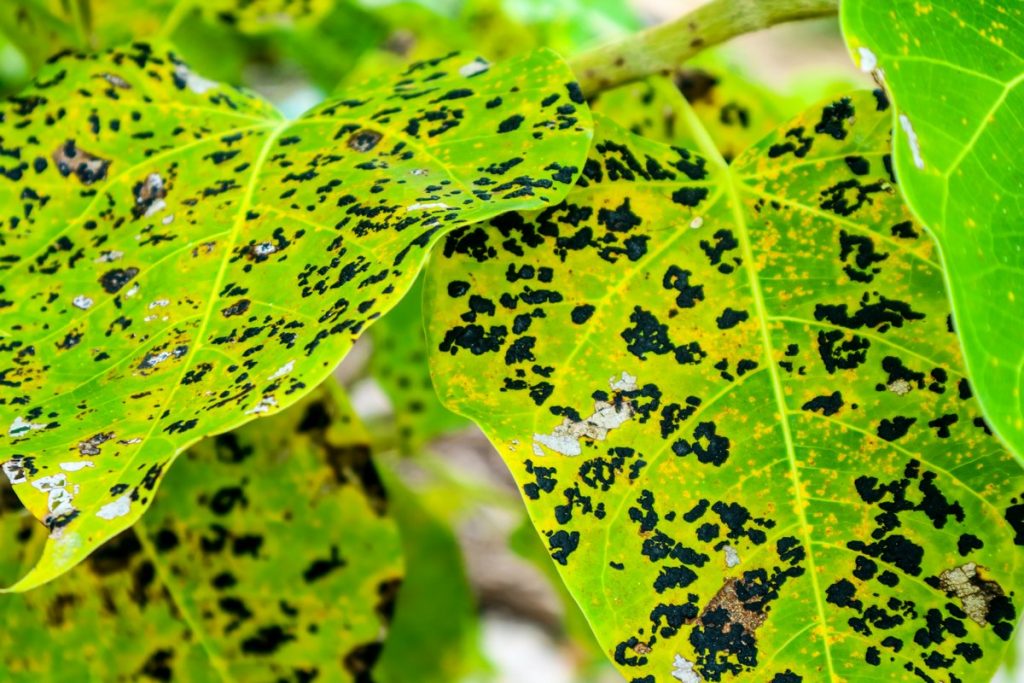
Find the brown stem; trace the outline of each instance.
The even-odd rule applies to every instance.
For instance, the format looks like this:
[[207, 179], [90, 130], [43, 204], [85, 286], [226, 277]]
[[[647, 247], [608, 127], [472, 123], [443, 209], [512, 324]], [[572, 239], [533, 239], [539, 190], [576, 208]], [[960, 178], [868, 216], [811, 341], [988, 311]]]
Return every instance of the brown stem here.
[[681, 18], [632, 35], [618, 42], [601, 46], [583, 53], [570, 60], [584, 94], [589, 98], [604, 90], [640, 79], [653, 74], [669, 72], [703, 49], [740, 35], [785, 22], [837, 14], [838, 0], [713, 0]]

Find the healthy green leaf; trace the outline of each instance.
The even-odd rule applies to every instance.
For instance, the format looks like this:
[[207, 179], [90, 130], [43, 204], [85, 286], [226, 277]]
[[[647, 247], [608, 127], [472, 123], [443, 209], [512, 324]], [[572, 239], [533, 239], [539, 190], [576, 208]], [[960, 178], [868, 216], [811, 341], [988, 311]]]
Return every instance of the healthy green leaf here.
[[429, 373], [428, 360], [428, 349], [423, 329], [422, 296], [422, 278], [419, 278], [403, 299], [371, 329], [370, 336], [373, 342], [373, 351], [370, 362], [370, 373], [391, 401], [400, 449], [407, 454], [415, 454], [435, 438], [467, 426], [469, 422], [465, 418], [450, 411], [439, 400]]
[[1024, 239], [1020, 227], [1024, 206], [1024, 164], [1017, 150], [1024, 139], [1024, 7], [1018, 2], [965, 3], [948, 0], [878, 2], [847, 0], [841, 5], [844, 37], [863, 70], [874, 72], [892, 96], [895, 137], [893, 155], [904, 198], [938, 242], [951, 294], [957, 328], [972, 381], [990, 424], [1020, 459], [1024, 459], [1024, 302]]
[[13, 588], [35, 587], [81, 561], [92, 549], [139, 518], [153, 489], [177, 453], [198, 439], [284, 408], [326, 377], [361, 332], [407, 292], [433, 242], [445, 232], [511, 210], [538, 208], [563, 198], [580, 169], [591, 136], [589, 115], [565, 63], [546, 50], [495, 65], [456, 54], [412, 65], [403, 74], [353, 88], [347, 97], [326, 102], [294, 121], [283, 121], [270, 107], [250, 94], [209, 82], [164, 52], [138, 45], [97, 57], [64, 56], [40, 76], [34, 89], [4, 105], [0, 134], [4, 155], [0, 180], [0, 385], [4, 468], [27, 507], [52, 530], [41, 564]]
[[[328, 383], [285, 412], [207, 441], [189, 450], [161, 488], [146, 520], [111, 540], [66, 577], [26, 594], [0, 596], [4, 627], [0, 640], [0, 679], [10, 683], [46, 680], [52, 683], [119, 680], [262, 681], [299, 680], [364, 681], [378, 656], [402, 575], [402, 555], [398, 532], [369, 452], [369, 439], [339, 391]], [[5, 503], [0, 519], [6, 553], [45, 538], [45, 533], [23, 510], [20, 519], [14, 511], [17, 501], [4, 481]]]
[[383, 683], [406, 683], [412, 678], [418, 683], [450, 683], [463, 680], [482, 669], [483, 656], [480, 650], [476, 599], [466, 573], [460, 546], [452, 528], [421, 499], [419, 493], [404, 485], [398, 477], [398, 461], [381, 463], [381, 471], [392, 502], [392, 509], [402, 536], [403, 552], [408, 567], [385, 648], [375, 672], [375, 679]]
[[447, 405], [478, 422], [503, 455], [523, 491], [531, 516], [606, 651], [632, 683], [672, 681], [850, 681], [983, 680], [998, 664], [1015, 623], [1024, 573], [1018, 544], [1024, 543], [1024, 478], [1018, 465], [989, 434], [965, 379], [933, 244], [909, 218], [889, 175], [886, 101], [865, 93], [813, 109], [727, 164], [690, 109], [681, 119], [702, 143], [700, 154], [636, 138], [605, 121], [577, 187], [562, 205], [531, 214], [509, 214], [451, 235], [429, 264], [424, 296], [433, 375]]
[[[300, 65], [305, 75], [317, 86], [325, 92], [331, 92], [343, 81], [353, 83], [407, 66], [408, 62], [402, 63], [395, 62], [389, 66], [375, 71], [362, 70], [362, 75], [358, 74], [356, 67], [365, 56], [388, 41], [388, 28], [381, 18], [348, 2], [336, 2], [332, 10], [316, 24], [295, 30], [278, 31], [273, 38], [289, 59]], [[456, 48], [450, 47], [423, 54], [424, 58], [446, 53]]]

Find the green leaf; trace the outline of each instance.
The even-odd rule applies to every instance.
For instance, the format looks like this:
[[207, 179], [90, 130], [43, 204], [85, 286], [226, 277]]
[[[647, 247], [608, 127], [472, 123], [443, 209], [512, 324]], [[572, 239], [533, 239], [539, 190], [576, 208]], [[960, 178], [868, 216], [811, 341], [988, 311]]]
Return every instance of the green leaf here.
[[608, 117], [634, 134], [664, 143], [691, 148], [699, 144], [683, 116], [686, 101], [723, 157], [729, 161], [785, 122], [793, 111], [799, 111], [827, 98], [838, 96], [854, 88], [849, 79], [819, 77], [786, 91], [771, 89], [746, 74], [725, 48], [703, 52], [668, 76], [657, 76], [600, 93], [591, 104], [592, 110]]
[[[465, 0], [457, 12], [437, 4], [410, 1], [390, 3], [373, 11], [373, 21], [363, 21], [358, 40], [364, 40], [363, 31], [374, 32], [385, 26], [389, 35], [378, 48], [363, 55], [356, 64], [339, 82], [350, 83], [416, 59], [452, 50], [468, 50], [498, 61], [532, 48], [547, 47], [568, 55], [597, 40], [607, 40], [620, 36], [636, 23], [626, 3], [621, 0], [542, 2], [504, 2], [500, 0]], [[339, 40], [337, 34], [327, 37], [324, 45], [315, 44], [312, 50], [328, 52], [332, 47], [344, 63], [349, 57], [353, 40]]]
[[[273, 33], [283, 42], [288, 42], [292, 34], [314, 32], [335, 7], [348, 7], [348, 3], [334, 0], [208, 0], [201, 3], [196, 0], [65, 0], [7, 0], [0, 9], [0, 27], [37, 68], [51, 55], [67, 49], [90, 52], [106, 49], [135, 40], [149, 40], [159, 37], [172, 39], [176, 47], [192, 66], [211, 76], [236, 82], [240, 79], [240, 62], [253, 55], [255, 43], [244, 38]], [[215, 50], [217, 58], [210, 54]]]
[[727, 165], [692, 111], [684, 110], [684, 121], [701, 139], [700, 154], [634, 137], [603, 119], [582, 179], [562, 205], [530, 214], [509, 214], [451, 235], [429, 266], [424, 295], [433, 374], [446, 405], [478, 422], [506, 460], [554, 560], [605, 649], [629, 681], [920, 681], [916, 672], [981, 681], [996, 668], [1014, 626], [1024, 577], [1018, 544], [1024, 543], [1024, 480], [1018, 465], [988, 432], [965, 379], [933, 244], [910, 219], [887, 171], [888, 123], [883, 101], [865, 93], [807, 111]]
[[327, 15], [337, 3], [332, 0], [178, 0], [176, 4], [189, 4], [199, 9], [210, 21], [219, 21], [246, 33], [259, 33], [313, 26]]
[[0, 301], [0, 377], [5, 389], [0, 414], [7, 472], [28, 509], [52, 531], [41, 564], [13, 588], [24, 590], [62, 573], [142, 514], [150, 491], [179, 451], [199, 439], [285, 408], [326, 377], [364, 329], [393, 305], [410, 287], [431, 244], [445, 232], [508, 211], [543, 207], [563, 198], [578, 172], [591, 136], [590, 119], [564, 62], [546, 50], [491, 66], [460, 54], [412, 65], [405, 73], [353, 88], [346, 97], [323, 103], [295, 121], [285, 121], [253, 95], [206, 81], [169, 55], [140, 45], [93, 58], [64, 57], [39, 77], [36, 87], [3, 107], [0, 137], [5, 153], [0, 180]]
[[[305, 74], [320, 88], [326, 92], [333, 91], [344, 78], [353, 74], [357, 64], [364, 55], [385, 42], [387, 31], [384, 22], [374, 15], [347, 2], [337, 2], [330, 13], [314, 25], [301, 30], [280, 31], [274, 36], [276, 43], [289, 58], [301, 66]], [[373, 77], [384, 72], [395, 70], [402, 65], [395, 63], [389, 68], [363, 72], [365, 77]], [[424, 58], [450, 51], [439, 49], [430, 54], [424, 53]], [[357, 83], [364, 78], [346, 78], [347, 83]]]
[[370, 360], [370, 373], [391, 401], [400, 449], [407, 454], [414, 454], [438, 437], [465, 427], [469, 424], [465, 418], [450, 411], [439, 400], [429, 373], [427, 345], [423, 329], [422, 296], [422, 278], [419, 278], [403, 299], [371, 329], [370, 336], [373, 343], [373, 353]]
[[483, 656], [480, 650], [476, 599], [464, 566], [461, 550], [452, 528], [421, 499], [419, 493], [403, 484], [398, 476], [399, 463], [393, 459], [382, 463], [381, 471], [391, 498], [392, 510], [401, 531], [403, 552], [408, 568], [397, 605], [394, 619], [375, 676], [382, 683], [406, 683], [412, 677], [418, 683], [449, 683], [462, 680], [482, 668]]
[[991, 426], [1019, 457], [1024, 459], [1024, 350], [1020, 334], [1024, 323], [1024, 251], [1021, 246], [1020, 217], [1024, 211], [1024, 168], [1017, 150], [1024, 135], [1024, 7], [1014, 2], [964, 3], [950, 0], [877, 2], [846, 0], [841, 8], [845, 39], [862, 69], [876, 73], [892, 97], [895, 137], [893, 144], [894, 165], [905, 200], [938, 242], [949, 285], [957, 328], [972, 381]]
[[[377, 9], [373, 15], [376, 22], [386, 30], [387, 36], [378, 49], [367, 51], [340, 81], [342, 90], [354, 82], [370, 78], [381, 72], [402, 68], [410, 62], [454, 50], [471, 51], [493, 60], [501, 60], [542, 45], [537, 35], [524, 26], [512, 20], [489, 0], [464, 6], [462, 16], [455, 18], [446, 16], [417, 2], [397, 2]], [[347, 42], [336, 46], [343, 51], [349, 48]]]
[[[402, 575], [402, 556], [398, 531], [369, 452], [369, 439], [339, 390], [328, 382], [288, 411], [194, 446], [167, 478], [145, 520], [110, 541], [65, 577], [26, 594], [0, 596], [4, 627], [0, 640], [0, 677], [5, 681], [225, 680], [254, 681], [301, 680], [315, 672], [325, 681], [362, 681], [378, 655]], [[4, 482], [6, 504], [0, 517], [6, 560], [24, 541], [38, 525], [26, 523], [11, 509], [17, 502]]]
[[538, 536], [529, 518], [523, 515], [522, 521], [509, 533], [508, 543], [511, 550], [534, 566], [547, 579], [563, 613], [561, 622], [564, 632], [559, 634], [571, 644], [578, 665], [583, 671], [593, 673], [595, 679], [601, 680], [598, 676], [609, 664], [583, 612], [572, 596], [559, 574], [557, 567], [548, 553], [547, 545]]

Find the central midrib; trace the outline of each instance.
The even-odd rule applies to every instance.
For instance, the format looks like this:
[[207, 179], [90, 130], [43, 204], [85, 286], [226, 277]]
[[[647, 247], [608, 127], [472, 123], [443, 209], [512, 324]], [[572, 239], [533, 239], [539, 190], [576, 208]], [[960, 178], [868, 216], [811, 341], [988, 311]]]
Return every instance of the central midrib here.
[[[161, 406], [161, 410], [153, 420], [149, 430], [143, 439], [140, 447], [120, 471], [127, 471], [147, 448], [146, 447], [158, 427], [163, 421], [159, 416], [171, 406], [179, 388], [183, 385], [181, 381], [190, 368], [198, 350], [204, 347], [203, 338], [209, 326], [210, 321], [214, 314], [214, 307], [229, 264], [231, 251], [237, 242], [255, 191], [262, 168], [271, 149], [279, 136], [288, 126], [288, 122], [282, 122], [270, 130], [254, 166], [240, 204], [229, 236], [225, 241], [225, 253], [211, 287], [207, 308], [195, 336], [195, 342], [191, 347], [182, 365], [182, 370], [174, 386]], [[183, 448], [179, 448], [171, 456], [172, 460]]]
[[802, 487], [781, 379], [775, 360], [771, 334], [768, 328], [768, 314], [756, 268], [749, 232], [738, 188], [730, 168], [705, 128], [689, 105], [681, 107], [683, 116], [693, 133], [699, 150], [714, 164], [719, 167], [719, 173], [736, 225], [743, 261], [743, 267], [746, 271], [764, 348], [764, 359], [769, 371], [792, 480], [796, 511], [807, 559], [807, 569], [811, 579], [818, 619], [822, 628], [821, 639], [830, 681], [838, 680], [835, 674], [827, 634], [828, 629], [811, 539], [810, 529], [805, 510], [807, 503], [803, 494]]

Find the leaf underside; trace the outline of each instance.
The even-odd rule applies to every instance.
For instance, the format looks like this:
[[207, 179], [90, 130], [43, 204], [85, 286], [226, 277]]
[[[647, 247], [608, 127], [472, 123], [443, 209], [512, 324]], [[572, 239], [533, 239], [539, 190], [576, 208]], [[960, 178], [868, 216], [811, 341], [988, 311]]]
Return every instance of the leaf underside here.
[[1024, 207], [1024, 162], [1018, 150], [1024, 140], [1024, 7], [1018, 2], [963, 3], [952, 0], [876, 2], [849, 0], [842, 4], [843, 30], [849, 47], [864, 70], [873, 70], [891, 94], [894, 106], [894, 164], [907, 203], [940, 244], [959, 334], [972, 381], [989, 422], [1020, 459], [1024, 458], [1024, 233], [1020, 228]]
[[589, 115], [565, 63], [546, 50], [493, 66], [458, 54], [409, 66], [404, 74], [351, 88], [347, 98], [328, 101], [294, 121], [283, 121], [270, 107], [250, 94], [204, 80], [167, 53], [140, 45], [94, 57], [68, 55], [51, 64], [30, 91], [4, 105], [0, 127], [0, 207], [0, 432], [6, 472], [27, 508], [52, 531], [40, 564], [14, 588], [28, 589], [72, 567], [94, 548], [139, 518], [176, 453], [201, 438], [287, 407], [326, 376], [369, 324], [392, 306], [411, 285], [431, 244], [444, 232], [510, 210], [540, 208], [564, 197], [580, 168], [591, 136]]
[[535, 213], [509, 215], [452, 234], [428, 265], [425, 296], [433, 378], [446, 405], [478, 422], [506, 459], [555, 561], [609, 656], [632, 683], [735, 680], [772, 681], [980, 680], [998, 666], [1019, 607], [1019, 543], [1024, 543], [1024, 485], [1018, 465], [988, 432], [965, 378], [934, 246], [907, 215], [888, 168], [889, 117], [884, 96], [865, 93], [811, 110], [726, 164], [690, 108], [680, 114], [702, 146], [699, 154], [636, 138], [602, 118], [583, 176], [562, 205]]
[[[324, 385], [286, 412], [194, 446], [166, 480], [145, 520], [119, 535], [60, 580], [22, 595], [0, 595], [4, 627], [0, 640], [0, 678], [9, 682], [111, 680], [251, 681], [310, 680], [362, 681], [377, 659], [402, 577], [401, 543], [380, 482], [369, 456], [368, 438], [344, 399]], [[7, 559], [45, 537], [45, 532], [26, 515], [15, 514], [16, 498], [0, 514]]]

